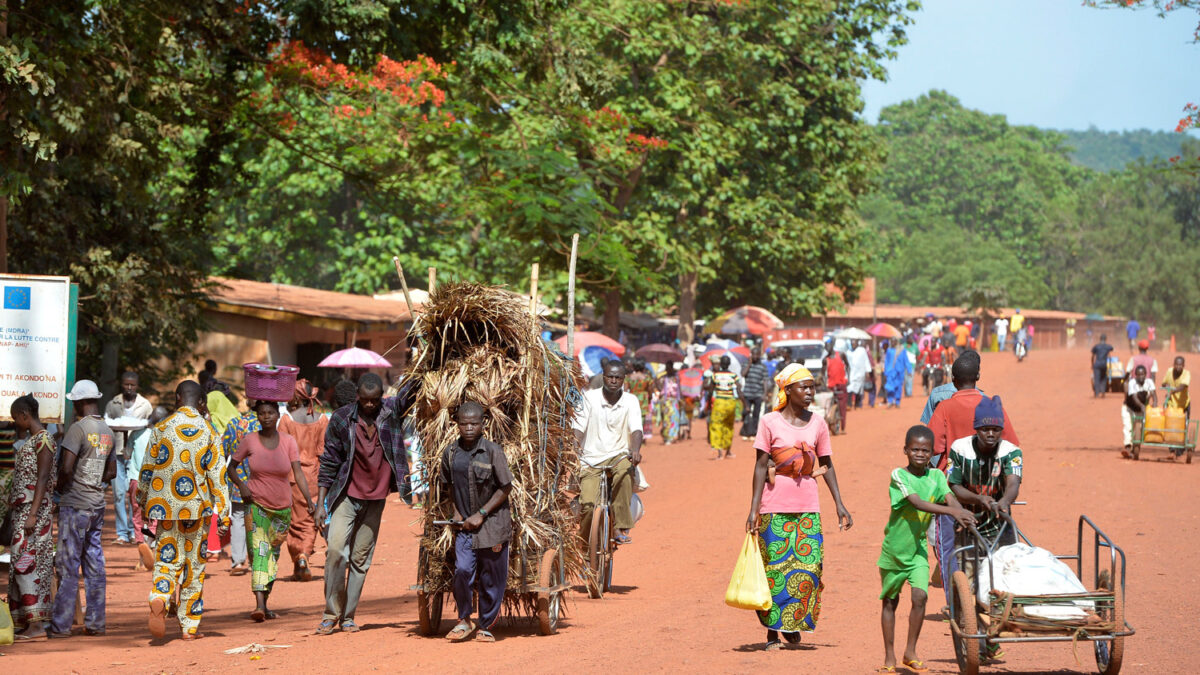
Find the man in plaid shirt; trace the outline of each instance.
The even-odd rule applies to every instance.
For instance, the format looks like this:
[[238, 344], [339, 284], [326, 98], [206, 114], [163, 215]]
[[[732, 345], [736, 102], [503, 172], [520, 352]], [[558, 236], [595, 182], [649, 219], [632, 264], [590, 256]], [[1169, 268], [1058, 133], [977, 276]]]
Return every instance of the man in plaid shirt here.
[[326, 430], [324, 453], [320, 456], [319, 495], [315, 518], [319, 526], [327, 526], [327, 549], [324, 579], [326, 605], [323, 619], [315, 632], [326, 636], [339, 627], [346, 632], [356, 632], [360, 629], [353, 619], [372, 557], [381, 516], [389, 493], [397, 490], [404, 499], [409, 499], [408, 467], [403, 438], [403, 422], [412, 405], [412, 383], [404, 382], [397, 396], [385, 400], [382, 379], [374, 373], [366, 373], [358, 379], [357, 401], [334, 411]]

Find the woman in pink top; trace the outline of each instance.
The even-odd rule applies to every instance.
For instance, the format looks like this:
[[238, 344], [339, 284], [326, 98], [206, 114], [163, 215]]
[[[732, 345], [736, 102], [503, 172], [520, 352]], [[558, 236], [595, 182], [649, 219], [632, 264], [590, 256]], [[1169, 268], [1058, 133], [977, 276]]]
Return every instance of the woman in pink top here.
[[[291, 520], [292, 496], [290, 480], [293, 476], [303, 495], [309, 514], [313, 513], [314, 507], [300, 461], [298, 445], [293, 437], [276, 429], [280, 415], [277, 402], [259, 401], [252, 407], [262, 427], [260, 431], [244, 436], [232, 458], [228, 474], [239, 491], [246, 506], [246, 532], [251, 568], [251, 585], [258, 604], [250, 617], [257, 622], [275, 618], [275, 614], [267, 608], [267, 601], [276, 577], [280, 547], [286, 539]], [[236, 470], [238, 463], [245, 461], [251, 474], [247, 481], [242, 481]]]
[[815, 396], [815, 382], [810, 372], [798, 364], [791, 364], [774, 378], [779, 390], [773, 412], [762, 417], [755, 443], [757, 453], [750, 513], [746, 526], [748, 532], [756, 530], [772, 597], [771, 608], [758, 612], [759, 621], [767, 628], [767, 651], [780, 648], [779, 631], [789, 643], [800, 643], [801, 632], [814, 632], [819, 613], [822, 583], [823, 538], [816, 476], [823, 476], [835, 503], [840, 529], [849, 529], [854, 521], [841, 500], [831, 455], [830, 432], [823, 418], [808, 410]]

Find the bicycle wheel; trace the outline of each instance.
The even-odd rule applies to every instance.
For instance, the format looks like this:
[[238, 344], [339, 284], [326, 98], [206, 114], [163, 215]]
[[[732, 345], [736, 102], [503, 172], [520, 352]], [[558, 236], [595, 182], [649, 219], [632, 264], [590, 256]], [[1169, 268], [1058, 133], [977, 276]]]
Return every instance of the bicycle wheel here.
[[589, 567], [592, 578], [587, 582], [589, 597], [595, 599], [601, 599], [607, 586], [605, 575], [607, 568], [609, 541], [608, 516], [607, 510], [600, 506], [596, 506], [593, 511], [588, 541], [589, 549]]

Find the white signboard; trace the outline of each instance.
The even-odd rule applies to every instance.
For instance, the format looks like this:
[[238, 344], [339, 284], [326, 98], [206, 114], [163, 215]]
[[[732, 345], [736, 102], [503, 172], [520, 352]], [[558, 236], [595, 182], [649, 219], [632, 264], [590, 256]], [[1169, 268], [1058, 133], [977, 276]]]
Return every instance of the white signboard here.
[[31, 393], [39, 402], [39, 416], [43, 422], [62, 422], [65, 401], [69, 338], [68, 334], [70, 283], [69, 277], [13, 275], [0, 275], [0, 420], [10, 420], [10, 408], [14, 399]]

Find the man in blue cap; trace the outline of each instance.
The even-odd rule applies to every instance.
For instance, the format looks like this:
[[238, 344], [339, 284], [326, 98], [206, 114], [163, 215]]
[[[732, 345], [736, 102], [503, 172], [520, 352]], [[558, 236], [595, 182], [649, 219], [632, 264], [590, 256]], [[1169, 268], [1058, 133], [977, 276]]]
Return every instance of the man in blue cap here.
[[1022, 450], [1011, 442], [1002, 439], [1005, 423], [1005, 416], [999, 395], [993, 397], [981, 396], [975, 412], [975, 434], [955, 440], [949, 449], [948, 482], [955, 495], [964, 506], [976, 513], [978, 532], [989, 542], [996, 541], [1000, 546], [1016, 543], [1016, 535], [1001, 517], [1001, 513], [1008, 513], [1013, 502], [1017, 499], [1023, 472]]

